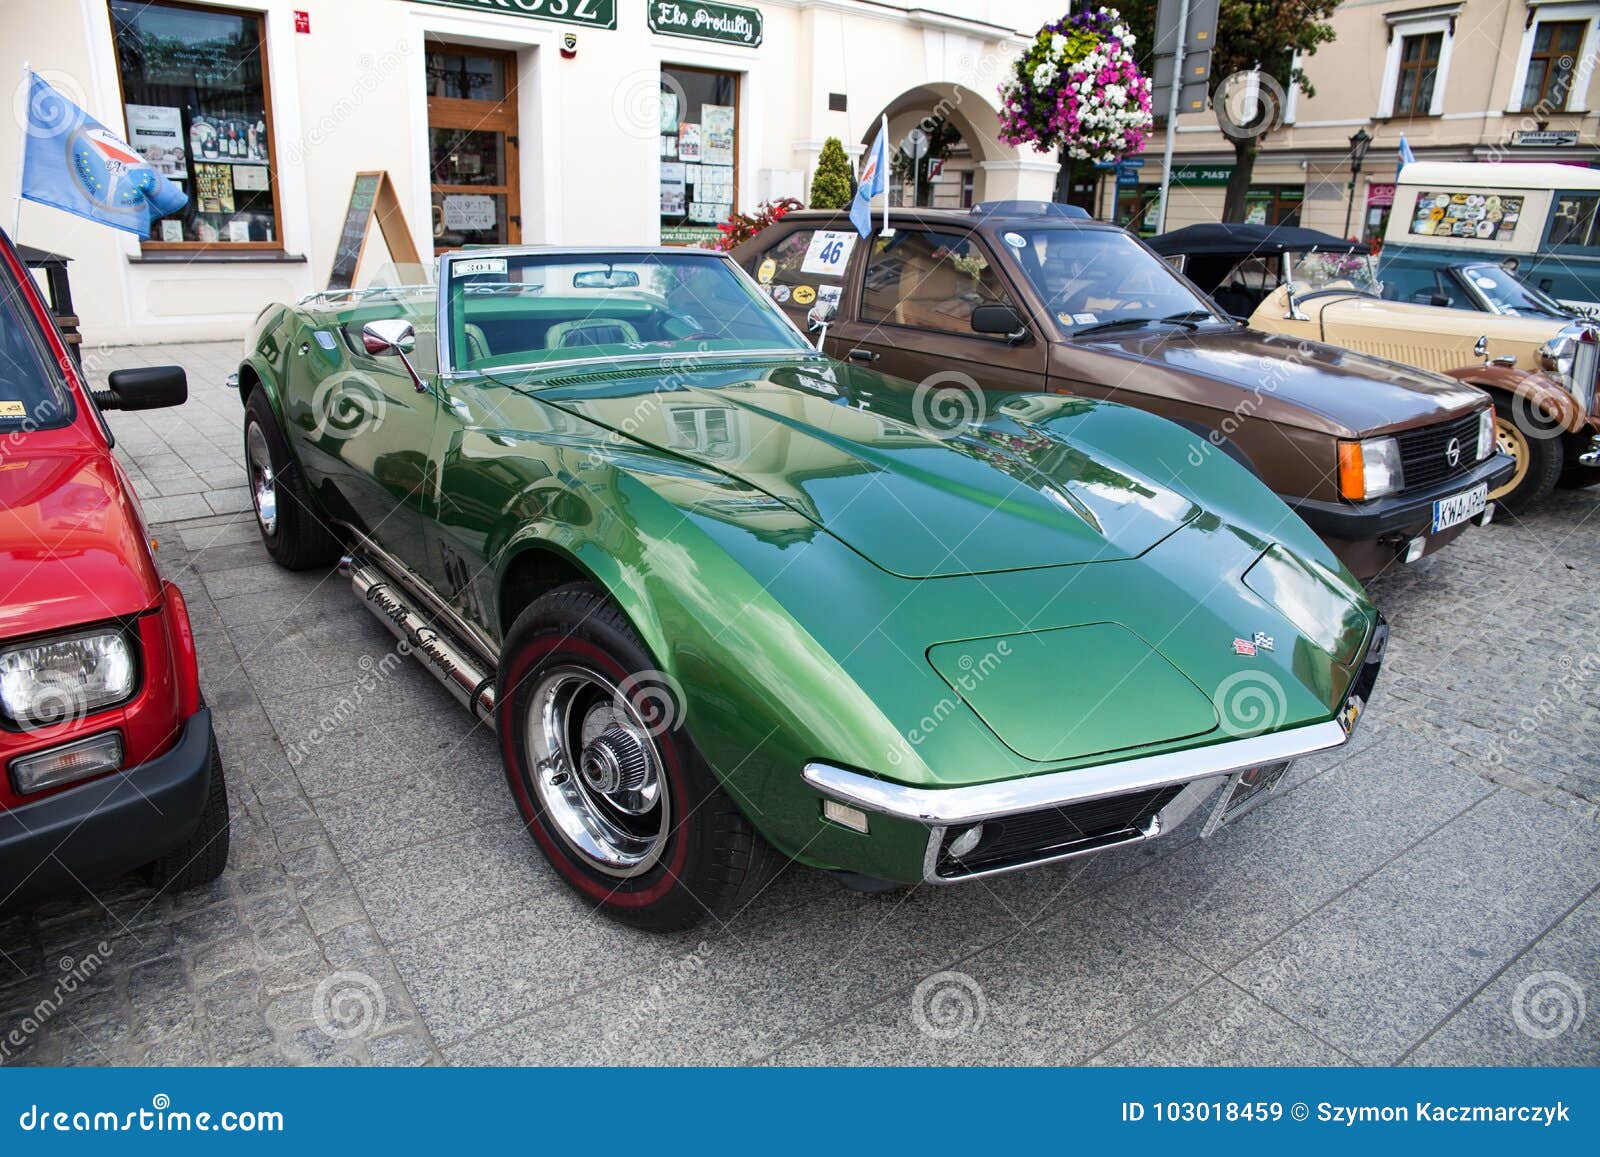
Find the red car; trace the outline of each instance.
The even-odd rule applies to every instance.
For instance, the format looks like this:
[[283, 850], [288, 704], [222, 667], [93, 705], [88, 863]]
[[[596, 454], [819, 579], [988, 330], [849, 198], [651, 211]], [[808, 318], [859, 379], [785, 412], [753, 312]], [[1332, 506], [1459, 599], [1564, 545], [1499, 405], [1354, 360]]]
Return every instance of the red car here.
[[229, 824], [226, 790], [209, 712], [201, 699], [194, 642], [184, 598], [157, 570], [143, 518], [100, 411], [177, 405], [188, 395], [180, 366], [113, 371], [107, 391], [89, 391], [8, 238], [0, 232], [0, 909], [80, 889], [143, 866], [161, 889], [182, 889], [214, 880], [226, 865]]

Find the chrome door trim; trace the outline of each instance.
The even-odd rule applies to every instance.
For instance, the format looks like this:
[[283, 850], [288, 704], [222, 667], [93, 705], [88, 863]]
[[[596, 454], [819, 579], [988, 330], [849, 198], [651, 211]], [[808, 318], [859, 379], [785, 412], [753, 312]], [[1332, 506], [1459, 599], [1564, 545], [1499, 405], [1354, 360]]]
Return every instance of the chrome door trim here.
[[498, 667], [500, 647], [481, 629], [454, 610], [434, 591], [399, 560], [350, 523], [339, 523], [356, 541], [356, 554], [378, 567], [384, 574], [426, 605], [428, 612], [443, 620], [444, 624], [493, 666]]

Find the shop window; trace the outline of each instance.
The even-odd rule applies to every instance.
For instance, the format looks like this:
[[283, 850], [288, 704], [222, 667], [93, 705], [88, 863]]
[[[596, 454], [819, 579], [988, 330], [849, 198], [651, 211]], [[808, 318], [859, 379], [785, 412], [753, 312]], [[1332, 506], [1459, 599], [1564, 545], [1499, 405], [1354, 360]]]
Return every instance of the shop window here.
[[721, 237], [718, 225], [727, 222], [737, 211], [736, 182], [739, 80], [738, 74], [666, 65], [660, 74], [659, 149], [660, 236], [664, 244], [697, 244]]
[[868, 262], [860, 314], [863, 321], [885, 322], [972, 336], [970, 318], [975, 307], [985, 304], [1011, 304], [1010, 298], [980, 245], [972, 237], [926, 231], [901, 230], [893, 237], [879, 241]]
[[110, 9], [129, 143], [188, 194], [189, 202], [181, 211], [153, 222], [146, 248], [281, 248], [281, 237], [263, 19], [260, 13], [138, 0], [111, 0]]
[[1550, 112], [1566, 110], [1577, 59], [1580, 53], [1586, 25], [1585, 21], [1541, 22], [1536, 26], [1522, 96], [1521, 109], [1532, 110], [1542, 107]]
[[1406, 36], [1402, 38], [1398, 73], [1394, 97], [1393, 116], [1430, 116], [1445, 34], [1437, 32]]
[[436, 252], [472, 245], [519, 243], [522, 239], [519, 181], [516, 58], [514, 53], [428, 42], [425, 59], [429, 133], [433, 244]]
[[1275, 226], [1282, 225], [1299, 226], [1305, 189], [1301, 186], [1256, 186], [1247, 191], [1245, 221], [1251, 224]]

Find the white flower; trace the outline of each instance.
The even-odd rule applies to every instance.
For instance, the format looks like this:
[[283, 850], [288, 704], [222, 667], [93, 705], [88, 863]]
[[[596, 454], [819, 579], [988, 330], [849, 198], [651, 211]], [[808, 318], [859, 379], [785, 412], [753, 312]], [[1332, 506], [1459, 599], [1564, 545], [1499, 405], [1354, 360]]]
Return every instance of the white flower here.
[[1037, 66], [1032, 75], [1033, 82], [1036, 89], [1044, 89], [1051, 85], [1057, 77], [1057, 69], [1054, 63], [1046, 61]]
[[1059, 34], [1052, 34], [1048, 51], [1049, 56], [1053, 59], [1058, 60], [1063, 56], [1067, 46], [1067, 38]]

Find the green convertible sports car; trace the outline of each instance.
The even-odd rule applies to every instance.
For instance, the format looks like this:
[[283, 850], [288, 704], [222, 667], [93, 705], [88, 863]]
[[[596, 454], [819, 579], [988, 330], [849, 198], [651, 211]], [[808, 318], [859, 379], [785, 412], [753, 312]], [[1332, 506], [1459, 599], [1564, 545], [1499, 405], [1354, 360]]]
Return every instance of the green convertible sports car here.
[[1227, 455], [1195, 454], [1188, 431], [1132, 408], [1058, 395], [996, 393], [953, 372], [914, 385], [824, 357], [727, 257], [697, 250], [539, 248], [464, 251], [439, 258], [437, 285], [320, 295], [261, 315], [238, 373], [250, 483], [265, 548], [286, 568], [344, 567], [358, 596], [469, 709], [496, 728], [509, 785], [537, 844], [561, 876], [596, 904], [643, 927], [678, 928], [747, 899], [780, 854], [835, 873], [853, 887], [959, 882], [1162, 835], [1203, 806], [1207, 832], [1266, 795], [1292, 758], [1344, 744], [1373, 687], [1386, 633], [1380, 616], [1326, 548], [1265, 486]]

